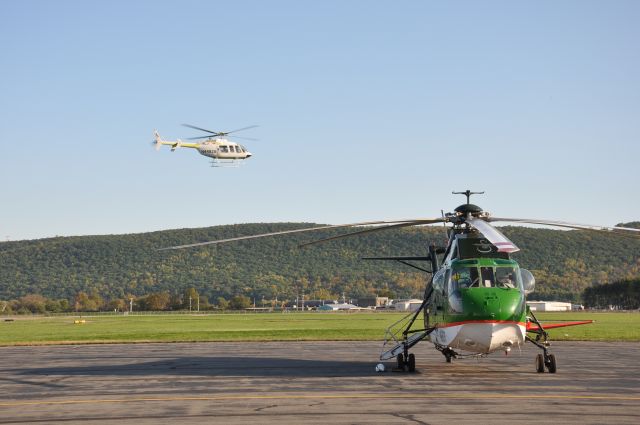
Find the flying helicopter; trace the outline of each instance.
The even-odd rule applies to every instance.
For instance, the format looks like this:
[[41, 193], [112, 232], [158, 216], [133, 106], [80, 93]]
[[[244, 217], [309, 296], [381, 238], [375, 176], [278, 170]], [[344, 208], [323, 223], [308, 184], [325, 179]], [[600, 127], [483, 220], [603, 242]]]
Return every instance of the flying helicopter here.
[[[375, 221], [335, 225], [329, 225], [223, 239], [164, 248], [159, 250], [182, 249], [273, 236], [332, 229], [366, 226], [375, 226], [302, 244], [302, 247], [388, 229], [444, 223], [448, 238], [446, 246], [429, 245], [427, 255], [415, 256], [367, 257], [363, 260], [392, 260], [413, 267], [429, 274], [424, 293], [424, 299], [420, 307], [389, 327], [386, 332], [380, 357], [381, 362], [395, 358], [398, 370], [415, 372], [415, 354], [409, 350], [422, 340], [428, 340], [444, 355], [446, 362], [469, 356], [483, 356], [502, 351], [506, 353], [529, 342], [543, 351], [535, 356], [535, 366], [538, 373], [557, 371], [556, 356], [549, 352], [550, 342], [547, 329], [588, 324], [592, 320], [542, 324], [525, 302], [526, 296], [534, 291], [535, 279], [529, 271], [521, 267], [510, 256], [520, 249], [491, 223], [496, 222], [536, 224], [579, 230], [589, 230], [640, 237], [640, 229], [600, 226], [545, 220], [495, 217], [478, 206], [470, 203], [470, 195], [485, 193], [468, 191], [451, 193], [466, 195], [467, 201], [442, 217], [386, 221]], [[423, 327], [416, 330], [414, 324], [423, 312]], [[429, 268], [417, 266], [416, 261], [428, 262]]]
[[[172, 152], [179, 148], [191, 148], [195, 149], [202, 155], [212, 158], [212, 167], [218, 167], [233, 166], [241, 164], [239, 163], [253, 155], [241, 144], [228, 140], [227, 137], [233, 133], [254, 128], [259, 126], [254, 125], [226, 132], [221, 132], [213, 131], [187, 124], [182, 124], [183, 126], [209, 133], [208, 135], [189, 138], [186, 140], [194, 140], [207, 139], [200, 143], [194, 143], [184, 142], [180, 139], [173, 141], [163, 140], [157, 130], [154, 130], [154, 139], [153, 143], [158, 151], [162, 145], [167, 145], [171, 147]], [[257, 140], [251, 138], [235, 136], [231, 136], [235, 138], [249, 140]]]

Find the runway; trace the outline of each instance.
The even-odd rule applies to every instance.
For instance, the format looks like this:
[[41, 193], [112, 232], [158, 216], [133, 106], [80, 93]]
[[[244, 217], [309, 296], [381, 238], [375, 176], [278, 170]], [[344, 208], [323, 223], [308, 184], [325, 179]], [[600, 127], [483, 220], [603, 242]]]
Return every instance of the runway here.
[[419, 344], [414, 351], [417, 357], [417, 373], [374, 372], [381, 344], [374, 342], [264, 342], [258, 343], [211, 343], [143, 344], [19, 347], [0, 347], [0, 424], [46, 423], [85, 424], [135, 423], [140, 424], [178, 423], [271, 424], [445, 424], [494, 424], [524, 422], [599, 424], [605, 423], [640, 424], [640, 343], [566, 342], [553, 344], [552, 351], [558, 358], [558, 374], [535, 373], [534, 358], [539, 350], [531, 345], [506, 355], [498, 353], [483, 359], [465, 359], [446, 364], [443, 356], [428, 343]]

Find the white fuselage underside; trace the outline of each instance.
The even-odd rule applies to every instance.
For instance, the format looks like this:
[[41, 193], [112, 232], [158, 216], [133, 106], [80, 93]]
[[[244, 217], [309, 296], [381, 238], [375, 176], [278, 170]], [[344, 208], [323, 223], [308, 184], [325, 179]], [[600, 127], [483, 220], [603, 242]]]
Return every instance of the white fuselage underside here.
[[433, 332], [430, 336], [431, 341], [440, 345], [479, 354], [486, 354], [500, 350], [504, 350], [508, 351], [512, 348], [521, 346], [525, 342], [526, 329], [524, 323], [508, 322], [468, 323], [440, 327]]

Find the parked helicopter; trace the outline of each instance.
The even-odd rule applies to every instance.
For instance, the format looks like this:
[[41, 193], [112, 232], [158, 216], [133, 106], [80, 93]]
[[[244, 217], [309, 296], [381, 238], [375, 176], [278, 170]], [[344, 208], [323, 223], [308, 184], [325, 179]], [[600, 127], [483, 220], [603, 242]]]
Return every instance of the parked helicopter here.
[[[429, 246], [427, 256], [366, 257], [367, 260], [394, 260], [432, 275], [425, 288], [424, 300], [420, 307], [387, 329], [380, 360], [396, 359], [398, 370], [415, 371], [415, 355], [408, 350], [427, 337], [449, 362], [456, 358], [468, 356], [483, 356], [499, 351], [507, 353], [529, 341], [543, 351], [536, 356], [536, 371], [555, 373], [557, 368], [555, 355], [550, 353], [547, 329], [592, 323], [592, 321], [582, 321], [542, 324], [525, 303], [526, 295], [534, 291], [535, 279], [530, 272], [521, 267], [509, 256], [520, 249], [490, 222], [509, 222], [545, 225], [582, 230], [591, 230], [636, 236], [640, 236], [640, 229], [599, 226], [544, 220], [494, 217], [469, 201], [470, 195], [482, 192], [452, 192], [466, 195], [468, 202], [439, 218], [379, 221], [323, 226], [260, 234], [170, 247], [160, 250], [179, 249], [271, 236], [330, 229], [378, 225], [353, 232], [305, 243], [301, 247], [388, 229], [442, 223], [452, 225], [447, 228], [448, 242], [444, 247]], [[424, 317], [424, 328], [413, 329], [420, 312]], [[417, 266], [411, 261], [428, 261], [430, 269]]]
[[[198, 149], [199, 154], [212, 158], [212, 166], [216, 167], [231, 166], [238, 165], [240, 160], [245, 160], [253, 155], [241, 144], [228, 140], [226, 137], [233, 133], [257, 127], [256, 125], [242, 128], [227, 132], [219, 132], [213, 131], [187, 124], [182, 124], [184, 126], [202, 131], [210, 134], [204, 136], [188, 138], [192, 140], [207, 139], [201, 143], [190, 143], [184, 142], [180, 139], [173, 141], [163, 140], [156, 129], [154, 132], [154, 144], [157, 150], [163, 145], [171, 146], [172, 152], [181, 147]], [[231, 137], [249, 140], [257, 140], [250, 138], [235, 136]]]

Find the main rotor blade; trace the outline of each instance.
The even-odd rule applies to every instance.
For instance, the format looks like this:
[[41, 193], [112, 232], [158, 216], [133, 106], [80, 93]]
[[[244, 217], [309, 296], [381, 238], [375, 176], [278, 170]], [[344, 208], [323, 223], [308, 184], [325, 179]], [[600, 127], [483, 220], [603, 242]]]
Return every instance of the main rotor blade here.
[[488, 220], [492, 222], [509, 222], [533, 224], [546, 225], [579, 230], [593, 230], [607, 232], [614, 232], [620, 234], [624, 234], [636, 236], [640, 236], [640, 229], [612, 226], [604, 226], [584, 224], [572, 223], [560, 221], [556, 221], [531, 219], [507, 218], [489, 217]]
[[216, 244], [225, 243], [235, 241], [253, 239], [271, 236], [282, 235], [303, 232], [313, 231], [327, 229], [333, 229], [346, 227], [370, 225], [396, 223], [405, 223], [412, 220], [399, 220], [395, 221], [376, 221], [355, 223], [338, 225], [329, 225], [283, 231], [253, 235], [243, 236], [232, 238], [196, 243], [176, 246], [160, 248], [156, 251], [173, 250]]
[[213, 134], [220, 134], [220, 132], [213, 131], [202, 128], [188, 124], [181, 124], [184, 126], [190, 128], [195, 129]]
[[386, 257], [363, 257], [360, 259], [365, 260], [385, 260], [406, 261], [430, 261], [432, 257], [428, 256], [388, 256]]
[[230, 139], [239, 139], [253, 141], [258, 141], [259, 139], [254, 138], [244, 137], [232, 135], [231, 137], [230, 135]]
[[250, 126], [234, 130], [225, 133], [225, 134], [229, 134], [245, 130], [253, 128], [260, 127], [257, 125], [254, 125]]
[[520, 249], [502, 233], [490, 224], [481, 219], [471, 217], [464, 220], [468, 223], [482, 233], [485, 238], [492, 244], [497, 247], [498, 252], [502, 252], [511, 253], [519, 251]]
[[357, 236], [368, 233], [380, 231], [389, 229], [396, 228], [420, 225], [438, 223], [445, 221], [441, 218], [436, 219], [414, 220], [386, 226], [382, 226], [349, 233], [345, 234], [322, 239], [299, 245], [300, 248], [329, 241], [348, 237]]
[[218, 135], [215, 134], [210, 135], [197, 137], [186, 138], [188, 139], [186, 140], [192, 140], [207, 139], [214, 138]]

